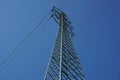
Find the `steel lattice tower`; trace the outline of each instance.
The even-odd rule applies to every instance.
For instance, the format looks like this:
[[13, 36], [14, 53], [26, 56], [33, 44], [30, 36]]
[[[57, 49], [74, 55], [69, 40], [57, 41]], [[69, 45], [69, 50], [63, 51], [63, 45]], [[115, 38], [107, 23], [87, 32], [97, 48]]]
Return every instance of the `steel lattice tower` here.
[[53, 6], [52, 13], [51, 18], [52, 16], [55, 21], [56, 21], [59, 26], [58, 27], [58, 31], [54, 45], [52, 51], [49, 61], [46, 72], [44, 79], [45, 80], [85, 80], [83, 72], [78, 58], [75, 51], [74, 47], [72, 43], [72, 38], [74, 35], [73, 31], [72, 33], [73, 27], [72, 29], [71, 23], [68, 18], [64, 12], [54, 7]]

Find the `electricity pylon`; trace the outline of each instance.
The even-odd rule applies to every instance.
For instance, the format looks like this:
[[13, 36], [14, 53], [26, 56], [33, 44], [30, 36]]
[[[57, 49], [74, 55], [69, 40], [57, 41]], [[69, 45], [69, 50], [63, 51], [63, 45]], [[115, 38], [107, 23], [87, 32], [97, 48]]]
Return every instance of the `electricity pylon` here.
[[68, 18], [64, 12], [54, 7], [53, 8], [51, 11], [52, 12], [51, 17], [56, 21], [59, 26], [58, 27], [58, 31], [54, 45], [52, 51], [49, 61], [46, 72], [44, 79], [45, 80], [85, 80], [83, 72], [81, 66], [79, 62], [79, 60], [76, 54], [74, 47], [72, 43], [72, 38], [74, 35], [73, 30], [72, 32], [73, 28], [71, 25], [71, 23]]

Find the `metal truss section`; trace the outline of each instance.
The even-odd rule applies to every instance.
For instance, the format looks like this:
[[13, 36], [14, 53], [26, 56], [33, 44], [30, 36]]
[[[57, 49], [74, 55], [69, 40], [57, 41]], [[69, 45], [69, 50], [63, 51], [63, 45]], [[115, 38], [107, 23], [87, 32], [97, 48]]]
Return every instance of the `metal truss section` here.
[[53, 7], [52, 12], [51, 18], [52, 16], [53, 18], [57, 23], [59, 25], [58, 30], [58, 31], [54, 45], [52, 50], [51, 57], [50, 57], [46, 72], [44, 79], [45, 80], [85, 80], [84, 76], [83, 71], [78, 58], [73, 45], [72, 42], [72, 38], [74, 34], [72, 30], [73, 30], [72, 25], [71, 27], [71, 23], [64, 12], [60, 10], [55, 8], [56, 7]]

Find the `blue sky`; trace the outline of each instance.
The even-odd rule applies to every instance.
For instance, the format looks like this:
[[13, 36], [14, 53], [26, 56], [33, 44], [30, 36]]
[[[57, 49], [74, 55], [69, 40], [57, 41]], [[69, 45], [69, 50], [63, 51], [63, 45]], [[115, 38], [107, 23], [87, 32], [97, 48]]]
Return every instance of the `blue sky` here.
[[[86, 78], [86, 80], [120, 80], [120, 25], [120, 4], [119, 6], [120, 1], [118, 0], [63, 0], [0, 0], [0, 64], [4, 61], [7, 57], [19, 44], [33, 29], [41, 20], [45, 15], [49, 13], [49, 12], [53, 6], [56, 6], [64, 11], [69, 17], [72, 22], [72, 24], [74, 28], [74, 32], [77, 36], [73, 37], [73, 42], [77, 53], [84, 71]], [[38, 26], [43, 28], [39, 31], [35, 37], [31, 37], [23, 43], [26, 45], [22, 48], [23, 44], [4, 64], [0, 65], [0, 79], [1, 80], [43, 80], [51, 51], [57, 30], [57, 25], [53, 19], [47, 20], [49, 17], [49, 15], [43, 25]]]

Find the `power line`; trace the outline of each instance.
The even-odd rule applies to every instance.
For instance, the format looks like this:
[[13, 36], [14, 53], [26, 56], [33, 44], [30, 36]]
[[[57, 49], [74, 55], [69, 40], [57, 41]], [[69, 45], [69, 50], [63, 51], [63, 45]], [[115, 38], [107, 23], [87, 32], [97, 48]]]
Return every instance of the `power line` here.
[[[95, 5], [96, 3], [97, 5], [98, 0], [95, 0], [91, 1], [91, 2], [85, 10], [86, 11], [87, 11], [91, 8], [93, 7], [93, 2], [96, 1]], [[72, 23], [76, 23], [80, 18], [78, 18], [82, 15], [78, 16], [77, 16], [74, 18]], [[89, 14], [86, 16], [84, 17], [89, 17], [90, 15]], [[80, 21], [80, 22], [84, 20], [85, 18]]]
[[[45, 26], [40, 26], [45, 20], [49, 16], [50, 12], [48, 14], [43, 17], [43, 19], [33, 28], [32, 31], [19, 43], [18, 46], [12, 50], [12, 51], [2, 63], [0, 63], [0, 67], [2, 67], [2, 65], [4, 65], [8, 61], [8, 63], [1, 69], [0, 72], [3, 71], [4, 68], [7, 67], [7, 66], [15, 57], [18, 54], [15, 54], [16, 51], [17, 51], [18, 49], [21, 48], [19, 51], [20, 52], [20, 51], [28, 42], [30, 42], [34, 36]], [[48, 22], [49, 19], [46, 22]], [[30, 39], [28, 40], [29, 37]], [[25, 41], [27, 42], [25, 43]], [[45, 24], [46, 24], [46, 23]], [[39, 26], [40, 26], [40, 27]], [[37, 30], [37, 31], [36, 31]], [[33, 34], [34, 33], [34, 34]], [[33, 34], [33, 35], [32, 35]], [[31, 38], [30, 37], [31, 37]], [[15, 55], [14, 54], [15, 54]], [[13, 55], [14, 55], [14, 56]], [[13, 56], [13, 57], [12, 56]], [[12, 58], [11, 57], [12, 57]], [[11, 59], [10, 58], [11, 58]], [[10, 59], [10, 60], [9, 59]], [[9, 60], [9, 61], [8, 60]]]
[[[28, 80], [32, 78], [34, 78], [37, 73], [37, 76], [39, 75], [39, 76], [41, 76], [41, 72], [40, 71], [38, 72], [38, 70], [43, 70], [42, 67], [39, 65], [39, 68], [36, 68], [34, 71], [32, 71], [32, 73], [29, 75], [29, 77], [26, 79], [25, 80]], [[48, 46], [45, 48], [45, 52], [46, 50], [49, 50], [50, 47]], [[24, 80], [23, 78], [22, 80]], [[52, 46], [52, 43], [51, 43]], [[41, 67], [41, 68], [40, 68]], [[37, 72], [38, 72], [38, 73]]]
[[[60, 6], [61, 0], [58, 1], [58, 3], [57, 1], [55, 6]], [[40, 29], [41, 31], [40, 27], [39, 30], [38, 29], [34, 35], [36, 35], [39, 31]], [[10, 62], [9, 60], [9, 62], [6, 66], [12, 61], [12, 58]], [[32, 29], [31, 33], [33, 31]], [[23, 45], [22, 49], [24, 47]], [[0, 73], [2, 71], [1, 69]], [[35, 28], [34, 30], [36, 30]], [[39, 24], [38, 23], [38, 25], [39, 25]], [[29, 41], [28, 40], [28, 42], [29, 42]], [[26, 44], [27, 44], [27, 43], [26, 42]], [[24, 78], [23, 77], [23, 79], [24, 79]]]
[[[104, 6], [101, 7], [99, 5], [100, 10], [98, 11], [96, 10], [95, 12], [96, 14], [92, 16], [89, 17], [91, 17], [87, 24], [83, 25], [84, 26], [80, 28], [82, 29], [76, 34], [77, 37], [79, 33], [83, 31], [86, 27], [89, 27], [86, 25], [90, 24], [91, 21], [95, 20], [97, 16], [101, 15], [104, 9]], [[103, 5], [105, 5], [107, 6], [105, 7], [107, 7], [110, 2], [109, 0], [109, 3], [107, 5], [105, 3], [105, 2], [104, 0]], [[78, 24], [78, 26], [82, 25], [80, 24]], [[107, 1], [108, 0], [106, 0], [106, 1]], [[78, 27], [78, 28], [79, 28], [80, 27]], [[78, 29], [77, 28], [77, 30], [78, 30]]]
[[[81, 19], [80, 24], [76, 25], [79, 26], [81, 23], [85, 22], [85, 20], [88, 20], [89, 19], [89, 17], [94, 16], [95, 13], [97, 13], [104, 5], [107, 0], [103, 0], [102, 2], [99, 2], [99, 4], [97, 6], [94, 6], [95, 7], [94, 11], [85, 16], [83, 19]], [[78, 16], [76, 20], [73, 21], [77, 21], [79, 17]], [[88, 11], [90, 8], [87, 9]], [[97, 4], [97, 3], [96, 3]], [[92, 6], [93, 7], [93, 6]]]
[[[35, 74], [38, 72], [37, 76], [39, 74], [39, 76], [41, 76], [40, 71], [39, 70], [43, 70], [40, 65], [38, 65], [39, 66], [39, 68], [37, 67], [33, 70], [32, 69], [29, 69], [29, 71], [28, 74], [20, 77], [20, 80], [28, 80], [31, 79], [35, 77]], [[47, 46], [44, 51], [47, 51], [50, 48]], [[37, 63], [35, 62], [33, 65], [35, 65], [38, 64], [38, 62]], [[39, 56], [39, 60], [41, 58], [41, 55]], [[38, 60], [38, 59], [35, 59]], [[31, 67], [32, 68], [32, 66]], [[32, 71], [31, 71], [32, 70]], [[39, 71], [39, 72], [38, 72]]]
[[[99, 13], [92, 17], [91, 20], [89, 20], [87, 24], [83, 26], [81, 30], [76, 33], [77, 39], [79, 34], [79, 33], [83, 31], [83, 30], [89, 26], [86, 25], [90, 24], [91, 21], [95, 20], [98, 15], [101, 15], [104, 9], [103, 7], [99, 12]], [[106, 7], [108, 7], [108, 4], [110, 4], [111, 1], [109, 1], [109, 2]]]
[[[45, 16], [44, 16], [42, 20], [38, 23], [28, 35], [24, 38], [16, 48], [12, 50], [12, 51], [5, 60], [1, 63], [0, 62], [0, 66], [1, 66], [8, 60], [11, 55], [12, 57], [13, 52], [14, 54], [16, 50], [17, 52], [17, 49], [21, 47], [24, 42], [35, 32], [36, 29], [37, 31], [34, 35], [35, 36], [43, 27], [44, 26], [41, 27], [37, 30], [37, 29], [43, 22], [50, 14], [50, 12]], [[60, 0], [55, 4], [59, 5], [57, 4], [61, 5], [59, 4], [61, 0]], [[49, 19], [48, 18], [48, 20], [49, 20]], [[32, 38], [33, 38], [33, 37], [32, 36]]]

